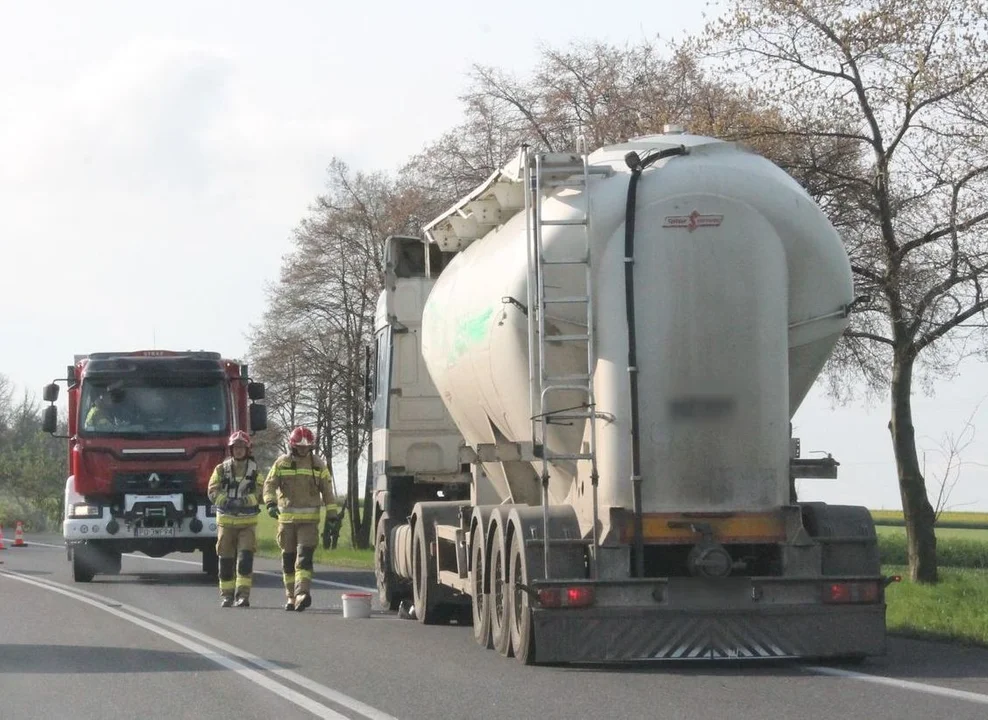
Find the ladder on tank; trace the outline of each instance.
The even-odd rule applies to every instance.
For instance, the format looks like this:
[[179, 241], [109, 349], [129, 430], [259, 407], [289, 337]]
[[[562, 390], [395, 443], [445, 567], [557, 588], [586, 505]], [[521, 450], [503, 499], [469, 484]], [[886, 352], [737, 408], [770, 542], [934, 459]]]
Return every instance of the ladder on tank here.
[[[533, 153], [526, 145], [523, 149], [526, 224], [528, 235], [528, 321], [532, 431], [533, 446], [541, 459], [544, 555], [546, 579], [550, 576], [550, 559], [548, 495], [549, 466], [552, 461], [590, 461], [593, 499], [593, 533], [592, 576], [596, 578], [598, 543], [598, 478], [596, 448], [596, 413], [593, 380], [595, 361], [593, 269], [591, 239], [590, 175], [611, 173], [610, 168], [589, 166], [585, 139], [580, 137], [575, 153]], [[547, 432], [551, 423], [582, 421], [589, 423], [589, 441], [576, 452], [553, 452], [547, 444]], [[585, 362], [576, 373], [555, 374], [547, 362], [547, 349], [550, 344], [586, 344]], [[543, 216], [543, 205], [549, 193], [565, 189], [575, 190], [579, 195], [576, 205], [583, 208], [577, 217], [548, 219]], [[547, 293], [546, 270], [565, 267], [576, 269], [583, 282], [573, 285], [573, 294]], [[580, 332], [547, 335], [547, 319], [552, 319], [552, 309], [563, 306], [583, 309], [574, 314], [581, 320], [559, 319], [562, 323], [579, 326]], [[580, 405], [547, 411], [553, 397], [562, 393], [576, 393], [585, 398]], [[568, 237], [554, 242], [550, 259], [545, 255], [544, 230], [551, 227], [569, 227]]]

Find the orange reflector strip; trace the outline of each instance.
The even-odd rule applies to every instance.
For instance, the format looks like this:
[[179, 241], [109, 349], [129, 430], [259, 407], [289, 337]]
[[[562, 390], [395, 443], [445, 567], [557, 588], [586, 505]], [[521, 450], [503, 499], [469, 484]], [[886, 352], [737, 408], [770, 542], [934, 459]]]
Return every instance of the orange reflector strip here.
[[[714, 539], [722, 543], [755, 543], [784, 542], [786, 538], [786, 526], [785, 519], [781, 512], [739, 513], [714, 515], [673, 513], [652, 513], [642, 515], [644, 543], [694, 543], [703, 538], [702, 533], [690, 528], [705, 524], [713, 529]], [[622, 531], [622, 540], [627, 543], [634, 540], [634, 518], [629, 518]]]

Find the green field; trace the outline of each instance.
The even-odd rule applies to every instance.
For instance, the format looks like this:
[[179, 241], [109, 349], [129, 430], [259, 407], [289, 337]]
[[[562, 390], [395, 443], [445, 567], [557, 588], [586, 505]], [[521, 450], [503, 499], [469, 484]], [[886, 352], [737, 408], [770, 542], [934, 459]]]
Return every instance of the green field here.
[[[939, 520], [943, 522], [960, 523], [984, 523], [988, 524], [988, 513], [980, 512], [943, 512], [940, 516]], [[882, 520], [903, 521], [903, 515], [901, 510], [871, 510], [872, 517], [876, 520]]]
[[[349, 514], [344, 519], [337, 549], [326, 550], [319, 546], [316, 551], [314, 558], [315, 563], [335, 567], [357, 569], [373, 569], [373, 550], [354, 550], [350, 543], [350, 529]], [[257, 527], [258, 554], [264, 557], [280, 557], [280, 551], [275, 540], [277, 522], [263, 512]], [[323, 526], [320, 522], [320, 533]]]
[[940, 573], [941, 582], [934, 586], [922, 585], [907, 580], [908, 568], [904, 566], [888, 565], [882, 568], [887, 575], [903, 575], [903, 581], [889, 586], [886, 591], [887, 607], [887, 623], [889, 630], [906, 636], [933, 639], [946, 639], [988, 646], [988, 570], [941, 568]]

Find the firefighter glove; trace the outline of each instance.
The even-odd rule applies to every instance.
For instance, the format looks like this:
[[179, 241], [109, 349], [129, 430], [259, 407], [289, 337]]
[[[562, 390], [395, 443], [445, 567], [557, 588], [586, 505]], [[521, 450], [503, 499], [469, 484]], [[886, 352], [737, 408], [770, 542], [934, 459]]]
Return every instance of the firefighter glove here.
[[279, 515], [279, 511], [276, 503], [271, 502], [266, 505], [268, 513], [273, 519], [278, 519]]

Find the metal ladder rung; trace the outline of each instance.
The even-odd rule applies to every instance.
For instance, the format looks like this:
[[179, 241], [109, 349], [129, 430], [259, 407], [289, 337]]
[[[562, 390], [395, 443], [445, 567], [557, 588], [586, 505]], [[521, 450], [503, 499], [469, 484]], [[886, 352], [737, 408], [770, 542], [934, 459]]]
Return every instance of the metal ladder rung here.
[[544, 385], [543, 388], [542, 397], [544, 398], [547, 392], [577, 391], [585, 393], [589, 391], [589, 386], [586, 384], [576, 384], [558, 383], [560, 384]]
[[589, 296], [561, 296], [563, 297], [551, 298], [543, 298], [543, 305], [556, 304], [563, 304], [586, 303], [590, 300]]
[[590, 410], [583, 412], [572, 412], [546, 413], [549, 422], [555, 422], [563, 420], [584, 420], [592, 418], [593, 414]]
[[590, 374], [569, 374], [571, 375], [551, 376], [544, 376], [543, 381], [551, 386], [557, 383], [561, 383], [580, 382], [585, 383], [590, 380]]
[[586, 226], [588, 222], [587, 218], [572, 219], [544, 220], [540, 223], [544, 226]]
[[558, 260], [542, 260], [542, 265], [546, 266], [557, 265], [587, 265], [589, 261], [586, 258], [582, 259]]
[[544, 338], [545, 342], [585, 342], [589, 341], [589, 336], [586, 334], [562, 334], [558, 335], [546, 335]]

